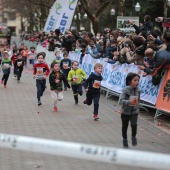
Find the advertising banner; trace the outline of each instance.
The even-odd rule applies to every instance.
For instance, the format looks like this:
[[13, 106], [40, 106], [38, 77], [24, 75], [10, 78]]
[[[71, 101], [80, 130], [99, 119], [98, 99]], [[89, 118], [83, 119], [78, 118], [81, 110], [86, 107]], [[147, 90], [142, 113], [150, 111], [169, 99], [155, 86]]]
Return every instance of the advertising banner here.
[[50, 32], [51, 30], [54, 31], [55, 29], [55, 25], [58, 20], [58, 19], [63, 8], [65, 4], [65, 2], [68, 0], [56, 0], [51, 9], [47, 19], [46, 22], [44, 29], [45, 32]]
[[66, 0], [64, 6], [65, 7], [63, 7], [58, 20], [55, 25], [55, 29], [60, 29], [61, 33], [63, 33], [64, 34], [66, 30], [69, 30], [71, 25], [72, 21], [76, 6], [77, 6], [77, 1], [79, 0]]
[[168, 72], [166, 74], [164, 80], [163, 78], [162, 88], [160, 90], [157, 100], [156, 105], [157, 109], [164, 110], [162, 111], [170, 112], [170, 103], [169, 105], [170, 101], [170, 70], [168, 70]]

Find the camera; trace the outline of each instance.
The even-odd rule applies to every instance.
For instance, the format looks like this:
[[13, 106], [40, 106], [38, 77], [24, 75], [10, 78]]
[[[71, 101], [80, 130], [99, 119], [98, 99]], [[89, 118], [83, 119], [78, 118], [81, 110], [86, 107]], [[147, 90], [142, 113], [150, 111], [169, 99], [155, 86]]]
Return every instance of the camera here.
[[124, 47], [129, 47], [129, 45], [130, 44], [126, 43], [125, 42]]

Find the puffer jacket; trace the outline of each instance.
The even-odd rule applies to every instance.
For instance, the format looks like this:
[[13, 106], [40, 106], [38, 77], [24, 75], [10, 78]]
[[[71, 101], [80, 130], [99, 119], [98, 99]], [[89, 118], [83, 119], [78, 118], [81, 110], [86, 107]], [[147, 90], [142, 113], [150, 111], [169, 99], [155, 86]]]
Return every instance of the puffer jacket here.
[[[122, 104], [122, 113], [128, 115], [134, 114], [138, 114], [139, 112], [139, 104], [140, 94], [140, 90], [137, 88], [133, 88], [129, 86], [126, 86], [123, 90], [119, 100], [120, 104]], [[135, 106], [130, 106], [130, 96], [138, 96], [138, 104]]]

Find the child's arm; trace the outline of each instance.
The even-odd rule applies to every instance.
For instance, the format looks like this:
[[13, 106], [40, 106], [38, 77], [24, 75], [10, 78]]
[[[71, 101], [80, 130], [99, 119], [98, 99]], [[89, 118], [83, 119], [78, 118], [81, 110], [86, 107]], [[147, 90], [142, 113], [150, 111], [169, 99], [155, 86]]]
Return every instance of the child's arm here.
[[70, 88], [70, 84], [69, 84], [67, 79], [66, 79], [64, 75], [63, 75], [62, 79], [65, 84], [66, 84], [68, 88]]
[[120, 96], [120, 100], [119, 98], [120, 104], [126, 105], [130, 105], [131, 104], [130, 100], [127, 100], [126, 97], [127, 96], [126, 89], [123, 89], [122, 94]]
[[71, 71], [69, 71], [67, 79], [69, 81], [73, 81], [72, 75]]
[[81, 74], [83, 75], [83, 79], [86, 79], [86, 73], [82, 70]]

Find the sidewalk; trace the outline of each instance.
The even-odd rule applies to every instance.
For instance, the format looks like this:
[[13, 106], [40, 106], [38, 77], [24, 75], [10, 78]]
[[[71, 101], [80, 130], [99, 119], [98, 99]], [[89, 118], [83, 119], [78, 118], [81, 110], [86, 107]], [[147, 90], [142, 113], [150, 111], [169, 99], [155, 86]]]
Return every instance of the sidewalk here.
[[[49, 139], [83, 143], [92, 144], [122, 148], [121, 125], [121, 121], [119, 111], [120, 107], [117, 103], [117, 98], [113, 97], [109, 99], [105, 99], [105, 95], [101, 95], [99, 117], [99, 121], [94, 121], [92, 118], [93, 106], [88, 106], [83, 104], [83, 100], [85, 97], [85, 93], [79, 99], [79, 105], [74, 105], [73, 95], [71, 89], [64, 93], [64, 98], [62, 102], [58, 102], [58, 112], [53, 112], [53, 108], [50, 93], [49, 83], [47, 83], [47, 89], [44, 94], [42, 100], [42, 106], [37, 106], [35, 81], [32, 77], [32, 69], [29, 67], [24, 70], [20, 83], [17, 83], [16, 79], [12, 76], [12, 69], [7, 86], [7, 89], [4, 89], [3, 85], [0, 85], [0, 94], [1, 98], [0, 107], [0, 132], [5, 133]], [[35, 153], [9, 150], [0, 148], [1, 153], [0, 160], [1, 170], [31, 170], [37, 168], [43, 170], [107, 170], [146, 170], [143, 168], [137, 168], [125, 166], [119, 166], [111, 164], [82, 160], [50, 155]], [[138, 136], [138, 146], [134, 148], [131, 146], [130, 139], [130, 127], [129, 130], [129, 141], [130, 149], [166, 153], [170, 153], [170, 132], [168, 135], [168, 129], [164, 130], [157, 128], [147, 115], [146, 113], [140, 113], [139, 117]], [[1, 71], [0, 76], [2, 78], [2, 73]]]

